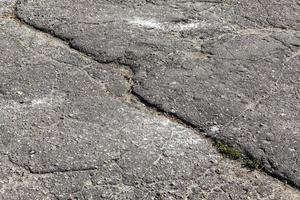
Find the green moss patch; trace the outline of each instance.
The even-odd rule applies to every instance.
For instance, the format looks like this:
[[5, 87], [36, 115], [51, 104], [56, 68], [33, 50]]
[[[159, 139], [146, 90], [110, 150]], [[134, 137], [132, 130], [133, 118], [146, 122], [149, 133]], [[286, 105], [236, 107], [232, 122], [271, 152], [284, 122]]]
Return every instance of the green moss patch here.
[[255, 159], [247, 159], [246, 161], [245, 159], [245, 164], [243, 165], [251, 170], [255, 170], [263, 168], [262, 167], [261, 162], [259, 160]]
[[220, 141], [215, 141], [217, 147], [220, 153], [221, 153], [232, 159], [239, 159], [243, 156], [242, 155], [241, 151]]

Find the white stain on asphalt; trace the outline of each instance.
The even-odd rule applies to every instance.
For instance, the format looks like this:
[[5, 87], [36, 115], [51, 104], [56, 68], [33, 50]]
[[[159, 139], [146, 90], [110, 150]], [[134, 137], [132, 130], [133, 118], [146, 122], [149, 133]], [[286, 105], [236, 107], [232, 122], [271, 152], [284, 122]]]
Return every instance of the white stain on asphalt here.
[[151, 29], [159, 29], [169, 31], [180, 31], [194, 29], [198, 28], [201, 25], [197, 22], [185, 23], [174, 23], [176, 24], [169, 22], [160, 22], [154, 19], [146, 19], [139, 17], [135, 17], [127, 20], [128, 23], [133, 25]]
[[134, 19], [130, 19], [129, 18], [128, 23], [144, 27], [149, 28], [154, 28], [159, 29], [157, 28], [162, 28], [160, 23], [153, 19], [145, 19], [137, 17], [132, 18]]

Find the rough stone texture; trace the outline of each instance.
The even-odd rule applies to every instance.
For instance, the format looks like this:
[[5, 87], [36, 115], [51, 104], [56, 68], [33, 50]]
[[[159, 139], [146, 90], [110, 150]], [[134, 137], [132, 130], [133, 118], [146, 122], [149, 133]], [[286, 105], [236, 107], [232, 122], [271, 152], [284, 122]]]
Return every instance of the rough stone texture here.
[[[298, 199], [300, 195], [298, 191], [261, 172], [250, 172], [238, 163], [223, 158], [207, 139], [202, 138], [193, 131], [162, 116], [151, 113], [141, 106], [133, 106], [133, 102], [126, 102], [125, 99], [107, 92], [105, 85], [126, 84], [126, 79], [117, 76], [105, 82], [106, 74], [114, 74], [115, 69], [109, 64], [100, 64], [71, 49], [65, 44], [50, 36], [32, 29], [16, 21], [5, 17], [0, 23], [1, 37], [1, 70], [0, 125], [1, 131], [0, 156], [0, 199], [10, 200], [19, 199], [83, 199], [215, 199]], [[98, 70], [100, 79], [94, 78], [88, 73], [89, 69]]]
[[98, 199], [212, 199], [216, 200], [249, 199], [300, 199], [299, 191], [259, 171], [252, 172], [240, 167], [239, 163], [225, 159], [218, 153], [209, 140], [197, 134], [192, 130], [160, 115], [150, 112], [142, 105], [137, 103], [130, 94], [131, 84], [131, 72], [127, 67], [117, 64], [101, 64], [70, 48], [61, 41], [27, 26], [14, 18], [12, 11], [14, 1], [0, 1], [5, 11], [0, 13], [0, 130], [0, 199], [10, 200], [25, 199], [23, 200], [40, 199], [50, 200], [73, 199], [87, 200]]
[[216, 200], [244, 200], [248, 199], [263, 200], [282, 200], [299, 199], [300, 193], [270, 177], [263, 175], [258, 172], [250, 172], [245, 169], [241, 169], [238, 164], [232, 161], [224, 160], [213, 166], [205, 170], [192, 179], [185, 177], [176, 178], [171, 176], [169, 179], [151, 182], [150, 181], [133, 184], [124, 181], [122, 169], [114, 163], [107, 163], [96, 170], [67, 172], [61, 172], [46, 174], [33, 174], [11, 163], [7, 158], [3, 156], [0, 162], [1, 171], [4, 172], [0, 178], [0, 198], [6, 200], [25, 199], [23, 200], [40, 199], [50, 200], [65, 199], [91, 200], [110, 199], [191, 199], [199, 200], [203, 199]]
[[134, 74], [133, 92], [147, 103], [165, 111], [174, 114], [186, 122], [203, 130], [213, 137], [224, 140], [239, 147], [251, 156], [261, 160], [266, 171], [287, 180], [296, 186], [300, 186], [300, 168], [299, 164], [300, 146], [299, 86], [300, 6], [297, 0], [261, 0], [187, 1], [175, 0], [163, 1], [159, 0], [147, 1], [138, 0], [126, 1], [93, 0], [83, 1], [60, 1], [50, 0], [34, 1], [30, 0], [26, 1], [20, 0], [17, 9], [17, 15], [27, 23], [68, 41], [71, 46], [91, 56], [99, 62], [112, 62], [130, 66]]

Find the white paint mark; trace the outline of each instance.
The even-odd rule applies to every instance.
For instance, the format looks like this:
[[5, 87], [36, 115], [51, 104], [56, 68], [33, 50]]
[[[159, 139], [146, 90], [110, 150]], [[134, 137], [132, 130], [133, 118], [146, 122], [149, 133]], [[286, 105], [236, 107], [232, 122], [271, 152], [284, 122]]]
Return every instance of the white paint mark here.
[[145, 27], [145, 28], [158, 29], [169, 31], [180, 31], [194, 29], [200, 27], [200, 23], [196, 22], [186, 23], [178, 23], [162, 22], [158, 22], [157, 20], [153, 19], [146, 19], [139, 17], [135, 17], [127, 20], [128, 23], [131, 24], [138, 26]]
[[144, 27], [149, 28], [161, 28], [161, 23], [160, 23], [153, 19], [144, 19], [137, 17], [132, 18], [134, 19], [130, 19], [129, 18], [128, 23]]
[[51, 99], [46, 97], [45, 98], [35, 99], [33, 99], [31, 103], [32, 107], [40, 106], [45, 105], [51, 105]]

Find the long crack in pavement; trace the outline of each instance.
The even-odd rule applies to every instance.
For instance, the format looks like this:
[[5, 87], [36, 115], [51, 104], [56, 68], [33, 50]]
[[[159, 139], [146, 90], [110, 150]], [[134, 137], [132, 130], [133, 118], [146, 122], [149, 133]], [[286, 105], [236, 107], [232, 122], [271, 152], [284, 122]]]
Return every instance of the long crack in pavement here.
[[0, 134], [0, 199], [149, 199], [300, 199], [300, 191], [260, 171], [250, 171], [241, 167], [239, 162], [223, 158], [209, 139], [190, 127], [148, 109], [149, 105], [177, 117], [183, 122], [204, 131], [207, 135], [227, 142], [240, 148], [246, 153], [261, 161], [266, 171], [299, 187], [299, 65], [299, 48], [300, 44], [299, 25], [299, 4], [295, 1], [279, 1], [275, 3], [239, 1], [117, 1], [92, 0], [84, 1], [18, 1], [15, 9], [15, 1], [0, 0], [0, 50]]

